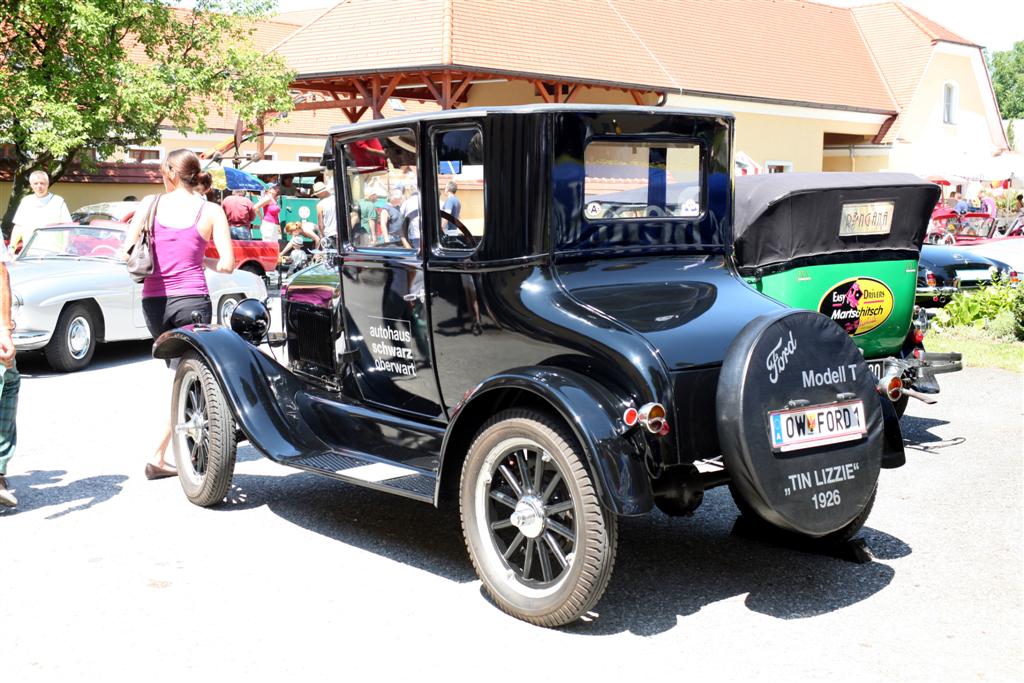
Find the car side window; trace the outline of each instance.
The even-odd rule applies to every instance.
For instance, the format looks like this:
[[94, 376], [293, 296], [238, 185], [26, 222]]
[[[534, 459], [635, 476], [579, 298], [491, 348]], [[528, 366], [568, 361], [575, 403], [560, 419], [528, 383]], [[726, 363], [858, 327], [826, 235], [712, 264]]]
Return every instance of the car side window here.
[[416, 139], [411, 131], [396, 131], [346, 142], [342, 147], [345, 170], [344, 180], [347, 211], [349, 242], [356, 248], [411, 250], [418, 249], [420, 242], [420, 204], [419, 189], [416, 177], [417, 154]]
[[483, 137], [480, 129], [475, 126], [438, 131], [434, 136], [436, 184], [439, 193], [438, 208], [438, 243], [444, 250], [474, 250], [484, 237], [484, 160]]

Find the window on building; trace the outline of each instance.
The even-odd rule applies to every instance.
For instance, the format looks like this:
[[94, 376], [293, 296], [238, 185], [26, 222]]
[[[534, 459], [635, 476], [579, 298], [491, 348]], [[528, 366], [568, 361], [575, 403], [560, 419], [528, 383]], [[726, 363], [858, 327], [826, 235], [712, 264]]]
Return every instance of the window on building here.
[[946, 82], [943, 87], [943, 122], [947, 124], [955, 124], [956, 120], [958, 105], [958, 85], [953, 82]]
[[154, 147], [129, 147], [126, 154], [128, 161], [138, 163], [160, 163], [162, 154], [160, 148]]
[[321, 160], [321, 155], [298, 154], [296, 158], [298, 162], [310, 163], [314, 163], [319, 164]]
[[420, 248], [420, 199], [415, 174], [417, 159], [416, 137], [409, 131], [401, 130], [382, 135], [352, 141], [343, 145], [341, 154], [345, 168], [344, 187], [349, 219], [349, 241], [357, 248], [411, 250]]
[[793, 172], [793, 163], [786, 161], [767, 161], [765, 165], [766, 172], [770, 174]]
[[440, 226], [439, 243], [445, 249], [471, 250], [477, 247], [484, 233], [483, 173], [484, 169], [483, 142], [481, 130], [475, 127], [469, 127], [440, 132], [435, 135], [437, 186], [440, 196], [438, 225]]

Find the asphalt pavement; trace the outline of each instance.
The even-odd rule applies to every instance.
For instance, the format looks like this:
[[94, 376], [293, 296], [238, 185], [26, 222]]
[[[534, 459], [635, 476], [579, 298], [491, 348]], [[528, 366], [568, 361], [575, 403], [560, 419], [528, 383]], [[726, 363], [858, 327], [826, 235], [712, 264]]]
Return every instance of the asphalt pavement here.
[[930, 407], [913, 401], [904, 422], [908, 462], [902, 469], [883, 471], [876, 506], [861, 536], [876, 559], [864, 565], [812, 554], [731, 533], [737, 512], [726, 490], [715, 489], [692, 518], [668, 518], [660, 513], [622, 521], [616, 571], [595, 615], [568, 627], [549, 631], [511, 619], [486, 600], [467, 557], [456, 514], [272, 464], [247, 445], [241, 448], [229, 501], [209, 510], [188, 504], [176, 479], [146, 481], [143, 468], [168, 403], [172, 374], [150, 356], [148, 342], [102, 346], [89, 370], [68, 375], [50, 372], [40, 357], [23, 356], [18, 450], [7, 474], [22, 503], [15, 511], [0, 511], [0, 671], [5, 680], [262, 680], [286, 676], [301, 680], [417, 679], [463, 681], [645, 680], [1024, 681], [1022, 402], [1024, 375], [981, 368], [943, 377], [941, 403]]

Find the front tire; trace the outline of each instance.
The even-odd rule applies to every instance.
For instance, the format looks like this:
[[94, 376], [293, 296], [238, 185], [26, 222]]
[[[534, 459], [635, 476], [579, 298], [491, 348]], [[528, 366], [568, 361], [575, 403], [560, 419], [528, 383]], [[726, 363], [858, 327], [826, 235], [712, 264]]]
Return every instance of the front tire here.
[[176, 373], [172, 391], [172, 443], [180, 482], [188, 499], [195, 504], [204, 507], [217, 504], [224, 499], [230, 487], [236, 455], [236, 434], [234, 418], [217, 381], [204, 361], [195, 354], [188, 354], [182, 358]]
[[581, 450], [572, 434], [564, 426], [538, 410], [506, 410], [488, 421], [476, 435], [463, 466], [460, 485], [460, 504], [463, 532], [470, 558], [486, 590], [502, 610], [524, 621], [547, 627], [569, 624], [591, 609], [601, 597], [611, 577], [617, 546], [617, 519], [599, 503], [591, 477], [584, 466]]
[[63, 372], [73, 372], [83, 369], [91, 362], [96, 346], [96, 325], [94, 316], [87, 306], [80, 303], [76, 303], [63, 308], [50, 341], [44, 351], [48, 364], [55, 370]]

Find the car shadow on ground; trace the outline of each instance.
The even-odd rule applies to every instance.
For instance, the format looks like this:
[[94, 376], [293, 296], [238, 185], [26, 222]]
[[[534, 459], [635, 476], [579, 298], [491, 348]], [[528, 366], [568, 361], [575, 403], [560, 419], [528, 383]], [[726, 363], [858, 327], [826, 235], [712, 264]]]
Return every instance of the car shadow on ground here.
[[[725, 487], [707, 492], [704, 506], [691, 518], [672, 518], [659, 513], [621, 520], [617, 564], [609, 588], [597, 606], [597, 614], [565, 627], [565, 631], [582, 635], [605, 635], [628, 631], [640, 635], [654, 635], [674, 628], [680, 619], [713, 603], [742, 596], [747, 609], [783, 620], [819, 616], [861, 602], [890, 585], [896, 570], [879, 562], [856, 564], [824, 555], [801, 551], [730, 533], [738, 513]], [[465, 549], [457, 510], [431, 510], [425, 504], [310, 474], [298, 473], [284, 476], [237, 474], [225, 503], [214, 509], [228, 511], [266, 506], [284, 520], [327, 537], [462, 584], [477, 580]], [[877, 560], [895, 559], [911, 554], [908, 544], [884, 532], [867, 527], [858, 534]]]
[[[145, 361], [152, 360], [152, 339], [105, 343], [98, 345], [91, 362], [87, 367], [76, 372], [89, 373], [101, 371], [105, 369]], [[18, 368], [23, 377], [30, 378], [59, 377], [65, 374], [54, 370], [48, 364], [42, 351], [18, 352], [17, 359]]]
[[900, 423], [904, 438], [905, 449], [928, 453], [938, 452], [943, 449], [959, 445], [966, 441], [965, 437], [959, 436], [944, 438], [930, 432], [934, 428], [949, 425], [948, 421], [938, 419], [905, 415]]
[[19, 498], [19, 505], [15, 508], [0, 508], [0, 515], [23, 513], [47, 507], [66, 506], [71, 503], [78, 503], [69, 507], [64, 507], [44, 518], [55, 519], [74, 512], [82, 511], [109, 500], [122, 491], [122, 484], [129, 478], [124, 474], [92, 476], [65, 483], [62, 478], [68, 473], [63, 470], [33, 470], [21, 475], [8, 475], [8, 482]]

